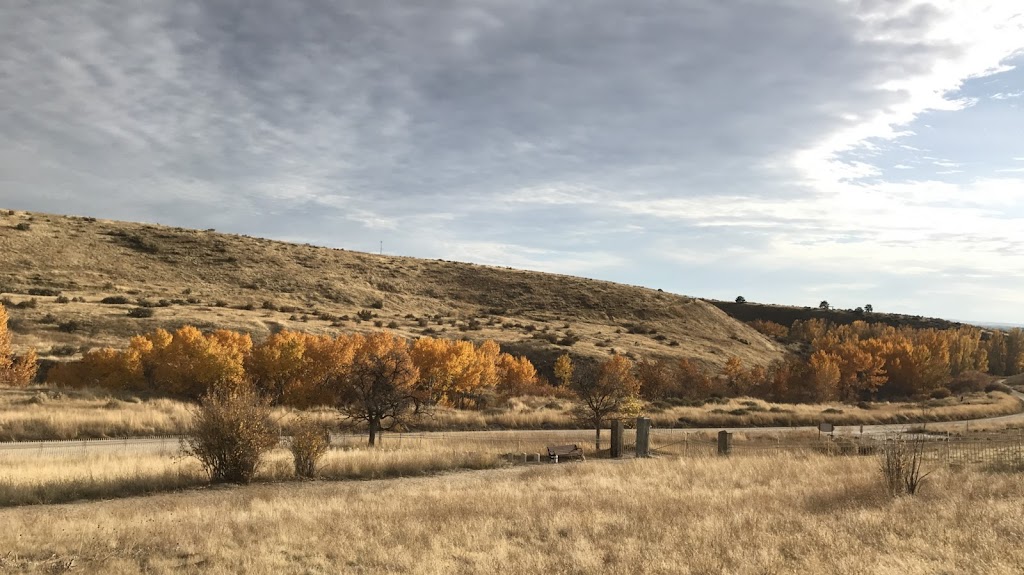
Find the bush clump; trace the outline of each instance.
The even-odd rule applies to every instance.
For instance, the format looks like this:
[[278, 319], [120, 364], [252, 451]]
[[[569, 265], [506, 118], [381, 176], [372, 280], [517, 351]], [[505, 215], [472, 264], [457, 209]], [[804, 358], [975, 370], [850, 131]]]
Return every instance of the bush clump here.
[[130, 303], [130, 301], [127, 297], [123, 296], [107, 296], [100, 300], [100, 304], [106, 304], [121, 305]]
[[879, 469], [886, 493], [894, 498], [903, 495], [914, 495], [918, 492], [923, 481], [931, 472], [923, 472], [922, 465], [924, 457], [924, 440], [919, 438], [906, 438], [901, 435], [887, 441], [879, 453]]
[[198, 459], [214, 483], [234, 483], [247, 484], [251, 482], [265, 454], [278, 444], [279, 438], [278, 429], [271, 417], [269, 400], [260, 396], [252, 389], [242, 388], [211, 393], [203, 397], [194, 414], [194, 423], [188, 435], [182, 441], [181, 449], [184, 454]]
[[296, 476], [300, 478], [315, 478], [317, 471], [317, 463], [330, 447], [330, 435], [326, 426], [309, 419], [301, 419], [294, 427], [289, 446], [294, 462]]

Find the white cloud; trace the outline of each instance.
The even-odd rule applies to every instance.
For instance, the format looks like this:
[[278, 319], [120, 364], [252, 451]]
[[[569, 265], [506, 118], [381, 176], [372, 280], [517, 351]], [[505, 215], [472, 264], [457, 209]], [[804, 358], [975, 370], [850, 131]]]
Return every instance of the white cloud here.
[[[19, 207], [207, 227], [374, 250], [383, 238], [387, 251], [592, 275], [631, 269], [633, 284], [683, 266], [722, 266], [725, 275], [795, 266], [809, 274], [861, 269], [873, 274], [941, 273], [959, 266], [982, 275], [1021, 268], [1022, 187], [1015, 168], [979, 173], [975, 164], [928, 143], [942, 123], [922, 120], [928, 112], [966, 110], [979, 102], [951, 93], [967, 80], [1007, 69], [1006, 59], [1024, 48], [1024, 20], [1012, 2], [935, 0], [725, 3], [709, 0], [666, 3], [655, 0], [535, 3], [442, 1], [428, 6], [409, 1], [278, 3], [98, 2], [83, 0], [70, 7], [27, 2], [0, 7], [0, 75], [7, 79], [0, 100], [4, 137], [0, 142], [1, 200]], [[965, 183], [928, 181], [915, 170], [937, 168]], [[887, 182], [886, 162], [919, 181]], [[1021, 86], [1007, 86], [997, 96], [1014, 95]]]

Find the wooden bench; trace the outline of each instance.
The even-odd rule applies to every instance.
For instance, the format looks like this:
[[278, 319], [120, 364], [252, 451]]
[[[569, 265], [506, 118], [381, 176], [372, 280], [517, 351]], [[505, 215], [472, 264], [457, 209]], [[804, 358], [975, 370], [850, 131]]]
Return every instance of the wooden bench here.
[[548, 446], [547, 449], [549, 460], [554, 463], [558, 463], [559, 461], [574, 457], [578, 457], [580, 460], [585, 461], [584, 453], [582, 448], [575, 444], [566, 445]]

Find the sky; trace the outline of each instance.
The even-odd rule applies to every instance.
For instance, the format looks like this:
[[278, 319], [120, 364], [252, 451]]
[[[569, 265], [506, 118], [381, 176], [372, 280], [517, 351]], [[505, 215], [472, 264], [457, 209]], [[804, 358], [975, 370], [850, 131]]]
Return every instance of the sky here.
[[51, 2], [4, 0], [0, 13], [0, 207], [176, 225], [371, 252], [515, 267], [603, 279], [700, 297], [805, 306], [830, 305], [976, 321], [1024, 323], [1024, 4], [1008, 0], [678, 0], [463, 0], [405, 1], [147, 0]]

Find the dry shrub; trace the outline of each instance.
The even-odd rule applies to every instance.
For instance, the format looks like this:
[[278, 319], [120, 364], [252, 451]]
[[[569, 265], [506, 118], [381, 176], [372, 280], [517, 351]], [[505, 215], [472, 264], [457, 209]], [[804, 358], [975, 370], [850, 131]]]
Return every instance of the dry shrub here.
[[194, 423], [189, 433], [182, 441], [182, 451], [185, 455], [197, 458], [209, 474], [212, 482], [217, 483], [225, 482], [246, 484], [250, 483], [266, 453], [279, 443], [279, 430], [270, 415], [270, 402], [251, 389], [242, 388], [227, 391], [213, 392], [204, 396], [194, 414]]
[[922, 465], [924, 452], [924, 440], [920, 438], [910, 439], [899, 436], [886, 442], [879, 456], [880, 470], [887, 493], [893, 497], [916, 494], [924, 480], [931, 472], [923, 473]]
[[312, 478], [316, 476], [318, 462], [330, 446], [330, 435], [326, 426], [321, 422], [307, 418], [301, 418], [294, 426], [294, 431], [288, 444], [294, 460], [296, 476], [300, 478]]

